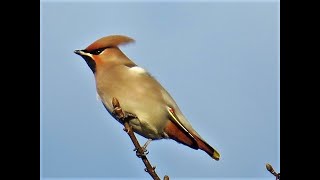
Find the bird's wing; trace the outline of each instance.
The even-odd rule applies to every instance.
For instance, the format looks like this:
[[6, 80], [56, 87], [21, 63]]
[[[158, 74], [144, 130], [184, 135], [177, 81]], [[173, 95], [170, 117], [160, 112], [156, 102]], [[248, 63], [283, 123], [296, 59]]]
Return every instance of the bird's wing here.
[[188, 136], [192, 138], [193, 139], [194, 139], [193, 135], [189, 132], [187, 128], [185, 127], [184, 126], [180, 121], [176, 114], [175, 113], [173, 108], [169, 107], [167, 107], [167, 110], [170, 116], [170, 120], [171, 120], [177, 125], [184, 131], [188, 134]]
[[184, 127], [184, 129], [188, 131], [190, 133], [188, 134], [193, 134], [200, 137], [200, 135], [193, 129], [191, 124], [190, 123], [185, 117], [182, 113], [180, 109], [170, 94], [162, 87], [161, 90], [162, 97], [165, 102], [167, 106], [168, 107], [169, 107], [173, 110], [173, 114], [177, 117], [175, 121], [179, 122], [180, 125]]
[[176, 140], [185, 144], [192, 148], [197, 149], [199, 148], [199, 145], [197, 141], [197, 138], [201, 139], [200, 135], [193, 129], [191, 124], [190, 123], [184, 116], [176, 103], [169, 93], [160, 85], [161, 87], [161, 91], [162, 97], [166, 104], [167, 111], [169, 115], [169, 118], [172, 123], [177, 126], [178, 129], [174, 128], [173, 129], [179, 130], [174, 132], [182, 132], [183, 134], [180, 133], [176, 134], [172, 134], [170, 135], [177, 136], [182, 136], [180, 137], [171, 137], [176, 139]]
[[197, 141], [194, 136], [188, 129], [188, 128], [183, 125], [175, 112], [173, 108], [167, 106], [167, 110], [169, 115], [169, 119], [171, 122], [170, 124], [165, 131], [168, 133], [169, 137], [172, 136], [170, 137], [174, 139], [177, 141], [187, 145], [195, 149], [199, 149], [199, 145], [198, 145]]

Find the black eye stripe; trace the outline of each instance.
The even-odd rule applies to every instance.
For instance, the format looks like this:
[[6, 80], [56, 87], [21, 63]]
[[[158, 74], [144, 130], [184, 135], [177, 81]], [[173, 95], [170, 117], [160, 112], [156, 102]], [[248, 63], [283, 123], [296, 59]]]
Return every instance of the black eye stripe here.
[[104, 49], [107, 49], [105, 48], [100, 48], [89, 52], [90, 54], [97, 55], [101, 53]]

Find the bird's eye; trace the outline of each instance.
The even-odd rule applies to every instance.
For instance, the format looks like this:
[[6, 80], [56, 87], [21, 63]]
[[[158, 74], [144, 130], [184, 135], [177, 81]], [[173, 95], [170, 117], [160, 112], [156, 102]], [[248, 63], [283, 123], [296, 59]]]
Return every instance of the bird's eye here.
[[92, 53], [90, 54], [98, 55], [104, 50], [102, 49], [98, 49], [90, 52]]

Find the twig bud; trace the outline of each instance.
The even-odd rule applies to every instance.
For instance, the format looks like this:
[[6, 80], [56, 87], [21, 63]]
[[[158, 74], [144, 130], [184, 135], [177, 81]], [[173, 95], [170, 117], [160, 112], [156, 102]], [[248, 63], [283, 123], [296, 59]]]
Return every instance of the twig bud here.
[[266, 169], [271, 173], [273, 174], [275, 172], [272, 166], [268, 163], [266, 165]]
[[112, 104], [114, 108], [119, 107], [120, 107], [120, 104], [118, 100], [116, 100], [118, 99], [113, 97], [112, 102]]

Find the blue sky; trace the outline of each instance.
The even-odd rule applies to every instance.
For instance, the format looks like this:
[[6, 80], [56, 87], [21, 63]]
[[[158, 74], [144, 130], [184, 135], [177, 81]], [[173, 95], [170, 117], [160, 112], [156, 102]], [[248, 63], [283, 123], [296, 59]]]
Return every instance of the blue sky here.
[[[149, 178], [148, 174], [143, 171], [144, 167], [133, 151], [133, 145], [121, 125], [112, 118], [97, 99], [93, 74], [82, 58], [72, 52], [76, 49], [82, 49], [99, 38], [113, 34], [127, 35], [135, 39], [136, 43], [120, 47], [124, 53], [136, 63], [150, 72], [168, 91], [174, 98], [183, 112], [200, 135], [221, 153], [221, 160], [216, 162], [203, 152], [191, 149], [172, 140], [153, 141], [148, 147], [149, 153], [148, 157], [152, 164], [157, 166], [156, 172], [162, 177], [167, 174], [172, 178], [244, 178], [245, 177], [275, 179], [265, 168], [265, 163], [271, 163], [276, 170], [280, 172], [279, 124], [280, 120], [279, 83], [280, 45], [279, 38], [279, 1], [241, 1], [169, 2], [162, 1], [150, 3], [146, 1], [134, 2], [99, 2], [55, 1], [42, 1], [40, 8], [41, 41], [40, 68], [41, 112], [40, 117], [41, 129], [41, 177], [129, 178]], [[141, 145], [147, 140], [137, 135]]]

